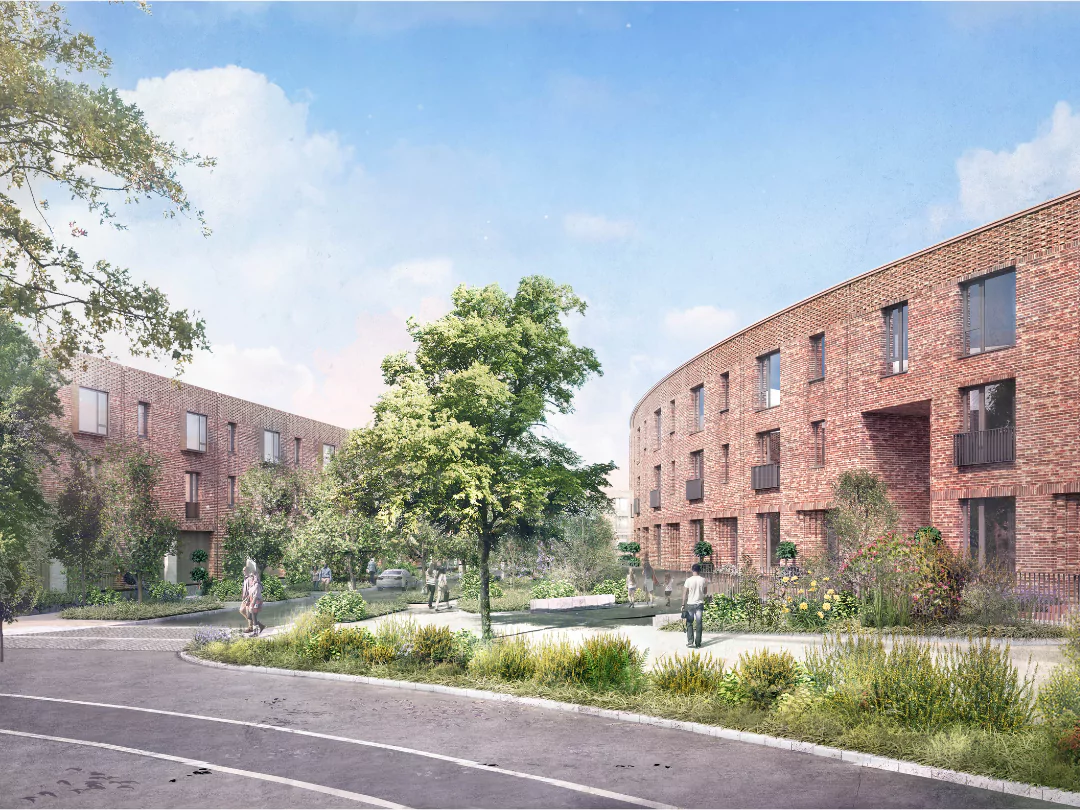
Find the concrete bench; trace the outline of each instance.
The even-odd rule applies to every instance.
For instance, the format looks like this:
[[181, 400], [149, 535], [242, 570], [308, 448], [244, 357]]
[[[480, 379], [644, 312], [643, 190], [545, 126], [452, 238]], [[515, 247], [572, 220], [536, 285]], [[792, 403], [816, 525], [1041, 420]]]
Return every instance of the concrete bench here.
[[611, 607], [615, 606], [615, 595], [605, 594], [607, 595], [592, 595], [530, 600], [530, 612], [543, 612], [582, 609], [589, 609]]

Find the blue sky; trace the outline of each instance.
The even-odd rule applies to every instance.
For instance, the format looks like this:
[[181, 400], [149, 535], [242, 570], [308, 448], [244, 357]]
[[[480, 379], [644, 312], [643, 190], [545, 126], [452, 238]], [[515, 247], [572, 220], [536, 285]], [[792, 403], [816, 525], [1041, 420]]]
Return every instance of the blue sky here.
[[379, 390], [378, 359], [405, 345], [404, 316], [438, 317], [456, 283], [513, 285], [524, 274], [542, 273], [572, 285], [591, 305], [573, 334], [599, 352], [606, 374], [582, 391], [577, 415], [556, 422], [560, 435], [591, 460], [625, 463], [628, 414], [637, 398], [667, 370], [743, 326], [844, 279], [1080, 184], [1080, 5], [988, 4], [541, 4], [157, 3], [148, 17], [132, 6], [70, 5], [73, 27], [91, 33], [115, 60], [110, 82], [144, 110], [152, 127], [179, 143], [219, 158], [218, 169], [184, 176], [194, 202], [205, 210], [215, 234], [205, 241], [191, 222], [164, 222], [153, 205], [130, 213], [124, 234], [92, 233], [84, 251], [119, 258], [207, 319], [214, 352], [195, 361], [187, 380], [347, 426], [362, 425]]

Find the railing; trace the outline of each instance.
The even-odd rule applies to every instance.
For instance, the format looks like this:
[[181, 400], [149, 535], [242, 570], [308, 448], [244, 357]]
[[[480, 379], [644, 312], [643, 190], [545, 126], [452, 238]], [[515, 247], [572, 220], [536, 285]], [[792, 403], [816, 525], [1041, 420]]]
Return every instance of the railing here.
[[991, 430], [954, 434], [954, 462], [957, 467], [1015, 461], [1015, 429], [1010, 427]]
[[771, 489], [780, 487], [780, 463], [771, 463], [752, 467], [752, 488], [755, 490]]
[[649, 504], [651, 508], [660, 508], [660, 489], [655, 489], [650, 491], [649, 496]]
[[200, 516], [200, 502], [187, 502], [185, 505], [185, 518], [188, 520], [197, 520]]
[[686, 481], [686, 496], [687, 500], [699, 500], [704, 498], [704, 479], [700, 478], [692, 479]]

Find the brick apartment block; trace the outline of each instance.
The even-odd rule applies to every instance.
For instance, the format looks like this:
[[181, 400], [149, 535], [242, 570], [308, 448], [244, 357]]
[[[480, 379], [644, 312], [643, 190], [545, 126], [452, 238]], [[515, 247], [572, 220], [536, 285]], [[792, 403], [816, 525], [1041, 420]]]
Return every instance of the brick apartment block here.
[[[59, 393], [64, 409], [64, 422], [72, 431], [78, 445], [94, 459], [100, 459], [109, 445], [129, 443], [153, 450], [164, 461], [158, 495], [165, 508], [181, 522], [181, 536], [176, 560], [163, 561], [167, 580], [190, 583], [190, 552], [197, 547], [209, 551], [211, 574], [220, 575], [224, 529], [231, 508], [230, 497], [239, 498], [238, 480], [253, 464], [272, 458], [275, 441], [269, 431], [277, 434], [277, 461], [311, 470], [321, 469], [326, 458], [345, 442], [347, 430], [94, 357], [80, 357], [71, 372], [72, 382]], [[55, 474], [48, 474], [45, 481], [46, 491], [54, 495], [61, 483]]]
[[[748, 327], [676, 368], [641, 397], [630, 419], [630, 480], [635, 501], [634, 534], [654, 562], [666, 567], [689, 567], [694, 543], [700, 536], [712, 542], [716, 564], [738, 562], [748, 553], [758, 565], [772, 564], [779, 539], [795, 541], [801, 552], [822, 550], [831, 542], [824, 518], [838, 474], [854, 467], [866, 468], [882, 476], [899, 511], [902, 532], [935, 524], [953, 548], [1030, 572], [1080, 573], [1080, 191], [1075, 192], [975, 230], [835, 286]], [[780, 352], [779, 391], [774, 391], [767, 354]]]

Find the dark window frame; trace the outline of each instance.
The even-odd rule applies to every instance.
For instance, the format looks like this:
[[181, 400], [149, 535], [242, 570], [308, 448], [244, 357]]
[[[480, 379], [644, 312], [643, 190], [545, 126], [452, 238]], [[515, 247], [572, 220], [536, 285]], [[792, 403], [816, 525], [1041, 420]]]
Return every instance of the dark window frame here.
[[[781, 377], [780, 358], [781, 353], [778, 349], [757, 357], [759, 391], [758, 392], [758, 410], [765, 410], [780, 406], [781, 401], [782, 381]], [[771, 387], [773, 372], [773, 361], [775, 357], [775, 366], [776, 388]], [[775, 403], [772, 395], [775, 390]]]
[[150, 417], [150, 403], [140, 400], [137, 404], [137, 438], [144, 439], [149, 439]]
[[826, 463], [826, 420], [822, 419], [811, 422], [811, 427], [813, 440], [812, 447], [813, 454], [811, 467], [819, 468], [824, 467]]
[[823, 331], [810, 337], [811, 358], [809, 382], [817, 382], [825, 379], [826, 375], [826, 339], [825, 332]]
[[705, 409], [705, 384], [699, 384], [691, 389], [693, 409], [693, 423], [692, 432], [698, 432], [704, 430], [706, 422]]
[[910, 311], [909, 302], [905, 300], [882, 310], [884, 320], [885, 336], [885, 377], [908, 372], [910, 367], [909, 348], [909, 317]]
[[[1014, 266], [999, 270], [962, 282], [960, 286], [963, 308], [962, 321], [963, 345], [963, 356], [975, 356], [991, 352], [1004, 350], [1015, 347], [1017, 334], [1016, 323], [1016, 268]], [[990, 347], [986, 349], [986, 334], [987, 330], [986, 315], [986, 283], [1003, 277], [1012, 275], [1012, 335], [1010, 343]], [[978, 327], [972, 327], [971, 292], [976, 289], [981, 289], [978, 305], [979, 309], [978, 315], [979, 321]], [[979, 347], [973, 350], [971, 339], [971, 332], [979, 332]]]

